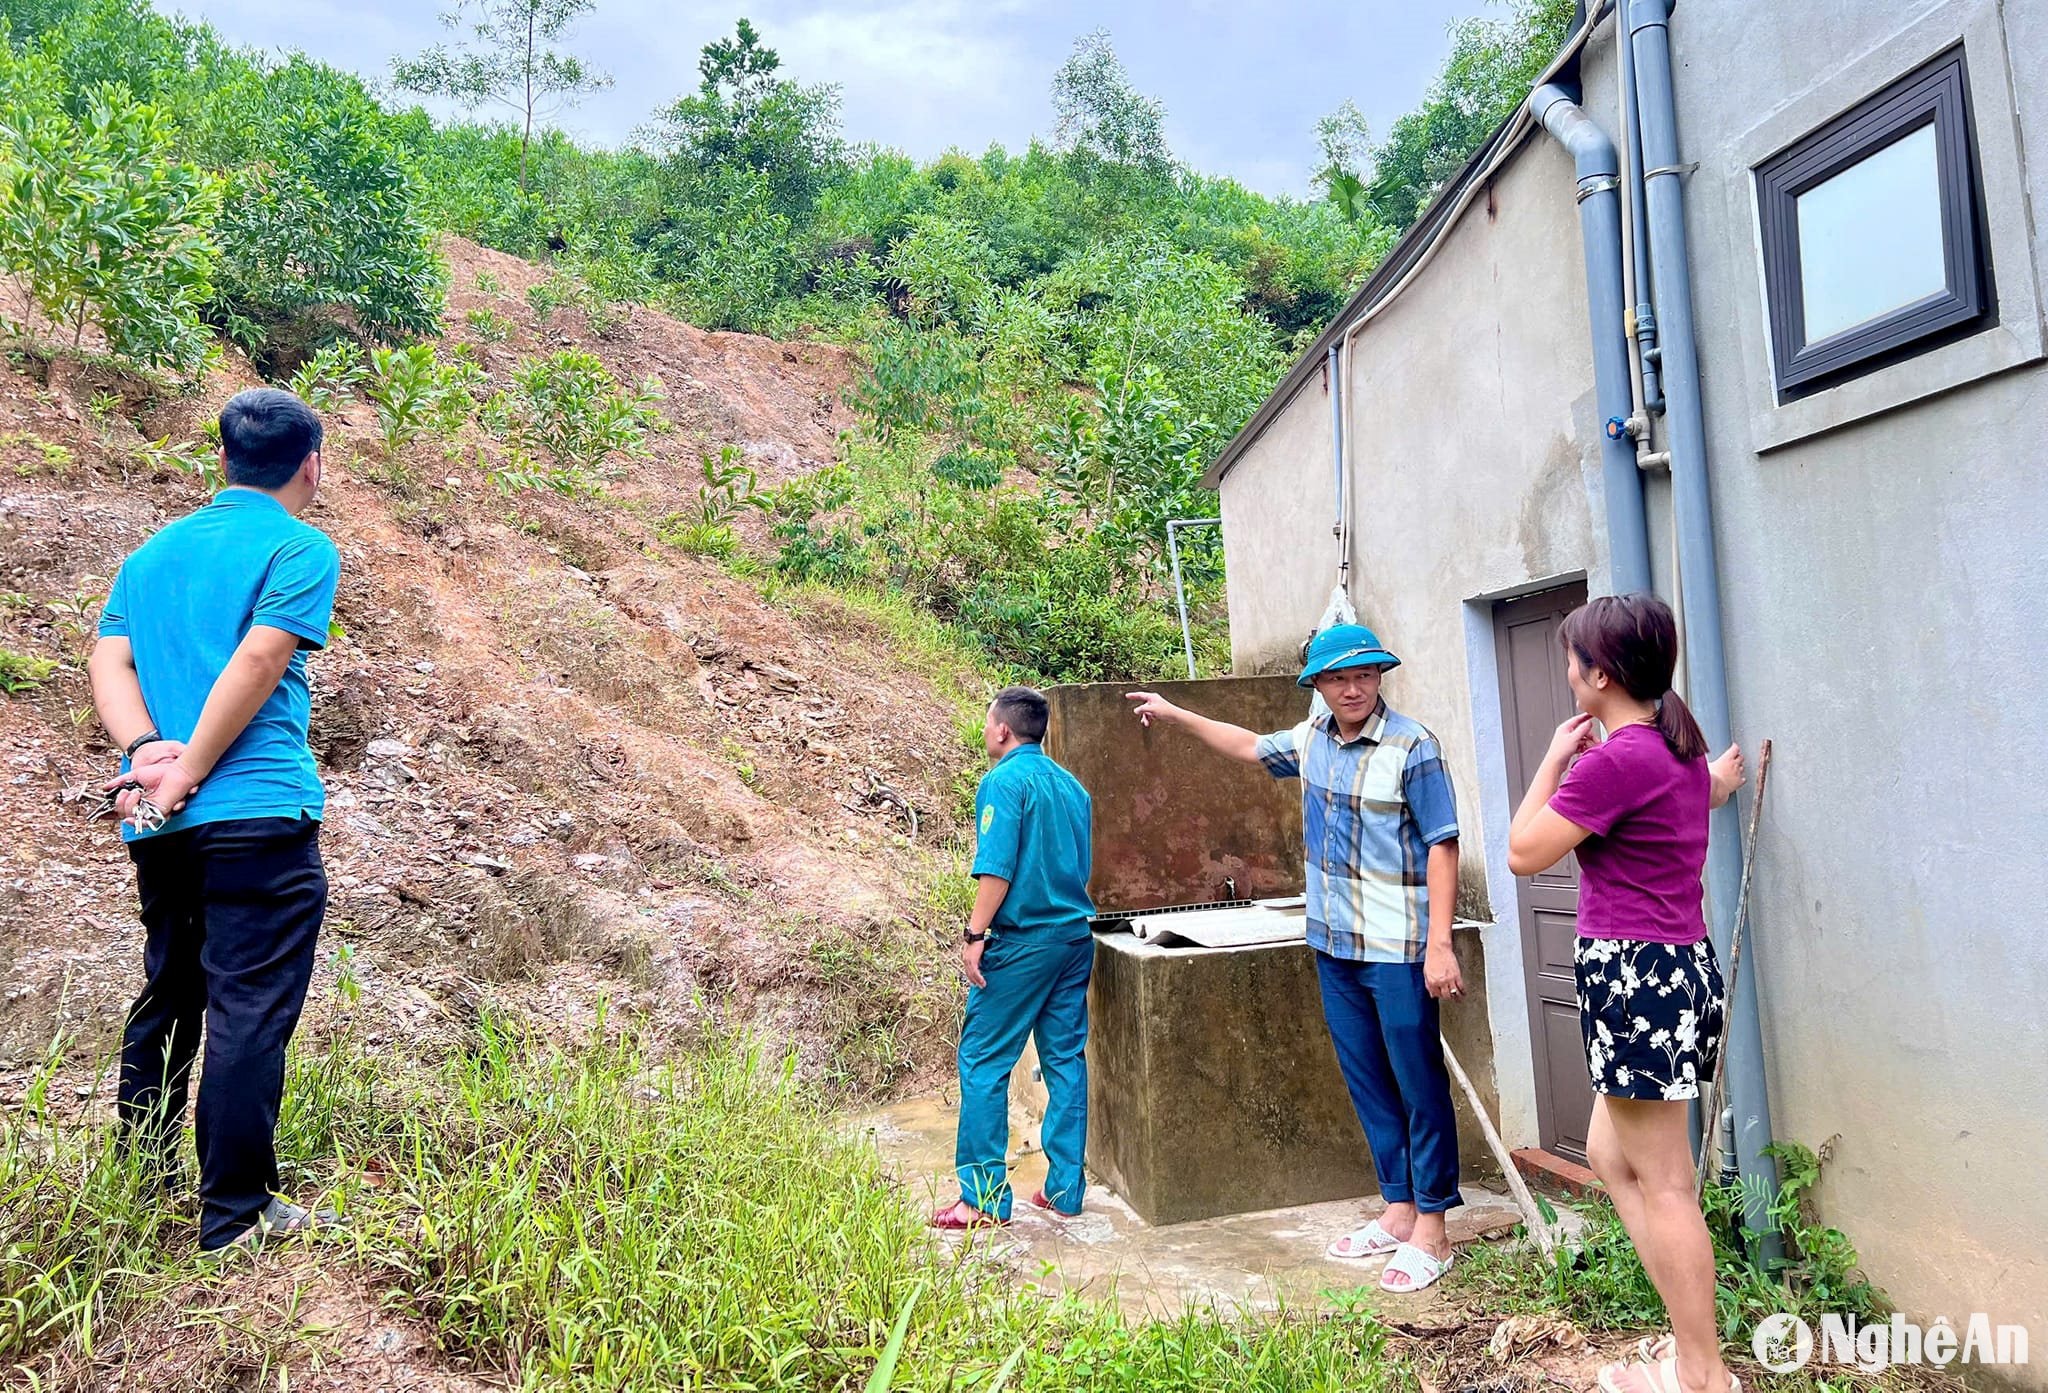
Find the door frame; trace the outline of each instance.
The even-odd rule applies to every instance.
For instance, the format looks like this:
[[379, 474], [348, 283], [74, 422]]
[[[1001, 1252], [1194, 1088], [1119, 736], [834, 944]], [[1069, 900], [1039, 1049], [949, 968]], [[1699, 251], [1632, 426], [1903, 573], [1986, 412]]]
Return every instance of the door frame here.
[[1573, 569], [1468, 597], [1462, 604], [1480, 836], [1465, 842], [1467, 856], [1477, 851], [1483, 860], [1491, 919], [1482, 932], [1501, 1134], [1510, 1147], [1538, 1147], [1541, 1133], [1537, 1114], [1533, 1024], [1529, 1015], [1529, 980], [1524, 968], [1519, 887], [1507, 861], [1508, 828], [1521, 790], [1510, 792], [1494, 616], [1497, 603], [1576, 585], [1591, 587], [1588, 572]]
[[[1567, 1102], [1555, 1097], [1549, 1050], [1543, 1035], [1547, 1028], [1541, 978], [1535, 958], [1540, 950], [1537, 904], [1523, 903], [1536, 877], [1515, 877], [1516, 930], [1522, 945], [1522, 961], [1539, 1143], [1546, 1148], [1575, 1162], [1585, 1160], [1578, 1142], [1565, 1139], [1560, 1114]], [[1502, 621], [1511, 606], [1526, 605], [1544, 612], [1584, 603], [1589, 591], [1582, 581], [1493, 602], [1491, 608], [1497, 656], [1503, 742], [1501, 765], [1510, 801], [1519, 803], [1525, 779], [1532, 777], [1542, 752], [1521, 745], [1508, 730], [1509, 700], [1513, 687], [1508, 670], [1508, 632]], [[1576, 1060], [1580, 1053], [1575, 1029], [1566, 1042]], [[1513, 756], [1518, 748], [1524, 768], [1516, 778]], [[1579, 895], [1575, 887], [1571, 892], [1575, 920]]]

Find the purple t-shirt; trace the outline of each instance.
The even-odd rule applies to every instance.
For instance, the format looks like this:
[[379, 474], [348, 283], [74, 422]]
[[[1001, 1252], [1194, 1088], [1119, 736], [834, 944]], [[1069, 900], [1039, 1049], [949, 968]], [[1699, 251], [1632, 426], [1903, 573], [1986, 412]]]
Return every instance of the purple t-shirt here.
[[1706, 759], [1679, 760], [1653, 726], [1635, 724], [1622, 727], [1575, 760], [1548, 805], [1560, 815], [1593, 833], [1576, 848], [1582, 875], [1577, 922], [1581, 937], [1689, 944], [1704, 937], [1702, 872], [1707, 851], [1711, 781]]

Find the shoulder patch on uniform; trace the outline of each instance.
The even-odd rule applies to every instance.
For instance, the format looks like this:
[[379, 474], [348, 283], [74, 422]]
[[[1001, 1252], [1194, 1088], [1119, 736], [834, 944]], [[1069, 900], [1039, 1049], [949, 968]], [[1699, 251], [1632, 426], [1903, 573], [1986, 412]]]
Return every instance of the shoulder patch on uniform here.
[[980, 832], [985, 835], [991, 830], [995, 815], [995, 810], [993, 804], [984, 806], [980, 820]]

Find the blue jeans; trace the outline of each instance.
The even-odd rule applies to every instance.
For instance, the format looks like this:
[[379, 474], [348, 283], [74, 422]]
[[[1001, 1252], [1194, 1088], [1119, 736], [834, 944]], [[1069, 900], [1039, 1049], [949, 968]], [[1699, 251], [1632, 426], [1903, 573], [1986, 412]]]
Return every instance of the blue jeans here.
[[1367, 1138], [1383, 1197], [1389, 1203], [1414, 1203], [1420, 1212], [1439, 1213], [1461, 1205], [1455, 1117], [1440, 1039], [1438, 1002], [1427, 993], [1421, 963], [1356, 962], [1317, 952], [1323, 1010], [1344, 1079]]
[[956, 1141], [956, 1168], [962, 1200], [985, 1213], [1008, 1219], [1013, 1203], [1006, 1172], [1009, 1085], [1027, 1037], [1036, 1037], [1040, 1069], [1050, 1097], [1040, 1133], [1048, 1164], [1045, 1194], [1057, 1211], [1078, 1214], [1084, 1199], [1083, 1155], [1087, 1128], [1086, 1005], [1094, 952], [1093, 938], [1056, 941], [1014, 931], [989, 939], [980, 962], [986, 987], [970, 987], [958, 1055], [961, 1112]]

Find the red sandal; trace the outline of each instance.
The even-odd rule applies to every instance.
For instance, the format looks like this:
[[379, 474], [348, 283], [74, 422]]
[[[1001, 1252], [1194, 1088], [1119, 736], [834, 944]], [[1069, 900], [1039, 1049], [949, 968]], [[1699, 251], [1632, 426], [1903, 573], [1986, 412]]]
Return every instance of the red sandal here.
[[984, 1228], [1007, 1226], [1008, 1220], [980, 1211], [962, 1200], [935, 1212], [928, 1221], [928, 1227], [945, 1231], [966, 1231]]

